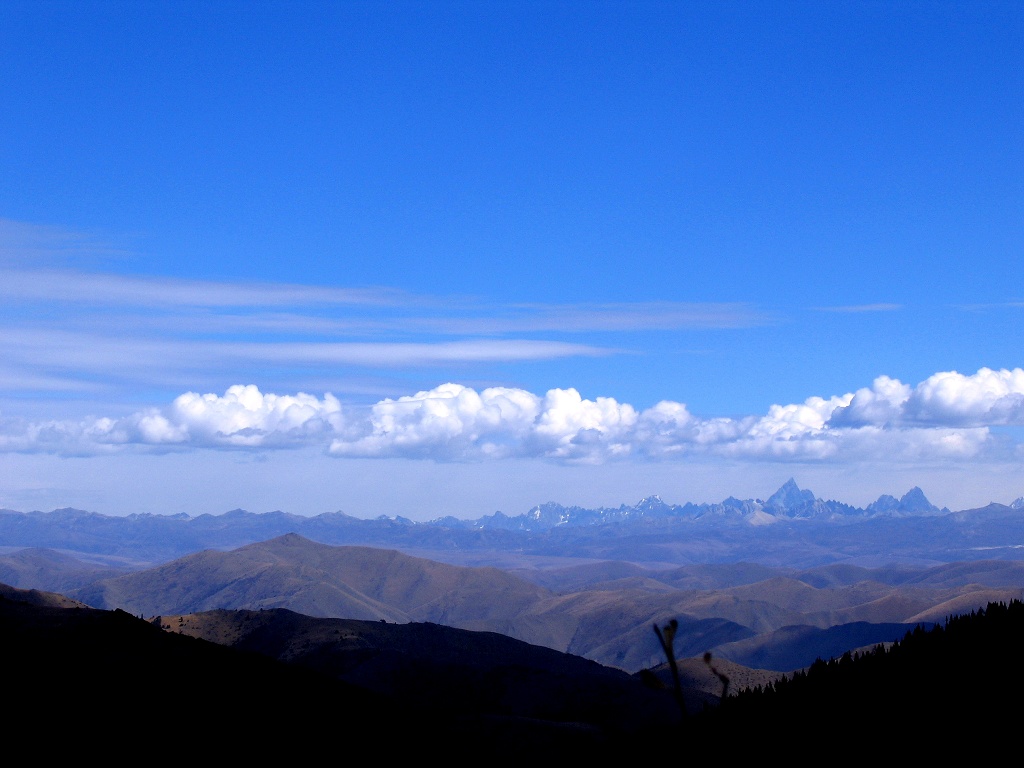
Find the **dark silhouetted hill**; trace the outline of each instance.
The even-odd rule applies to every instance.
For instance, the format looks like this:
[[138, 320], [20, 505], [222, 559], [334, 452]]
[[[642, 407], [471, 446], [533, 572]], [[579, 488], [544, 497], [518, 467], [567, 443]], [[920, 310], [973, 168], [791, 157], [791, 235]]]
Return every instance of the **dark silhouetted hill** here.
[[[151, 759], [153, 754], [192, 755], [194, 760], [310, 760], [328, 754], [377, 754], [380, 758], [501, 762], [508, 759], [593, 760], [771, 760], [773, 755], [799, 764], [841, 754], [844, 760], [898, 760], [940, 754], [992, 759], [1005, 753], [1021, 713], [1016, 699], [1024, 679], [1024, 603], [995, 603], [928, 629], [920, 626], [892, 644], [856, 652], [747, 688], [716, 703], [713, 680], [701, 682], [691, 659], [680, 666], [691, 685], [703, 685], [704, 708], [680, 714], [665, 687], [589, 662], [499, 636], [430, 625], [320, 619], [283, 611], [221, 611], [147, 621], [122, 611], [74, 607], [55, 596], [8, 588], [0, 596], [0, 633], [5, 654], [6, 722], [8, 737], [56, 759]], [[737, 677], [747, 671], [725, 660], [710, 659], [720, 673]]]
[[[62, 607], [62, 599], [7, 587], [0, 596], [0, 636], [4, 653], [5, 729], [9, 742], [48, 760], [153, 760], [155, 755], [182, 755], [199, 764], [212, 760], [303, 761], [347, 754], [382, 760], [505, 759], [538, 755], [592, 757], [631, 743], [639, 731], [672, 721], [669, 700], [622, 672], [499, 636], [428, 625], [389, 625], [379, 622], [339, 622], [302, 616], [286, 611], [220, 613], [212, 621], [222, 628], [232, 624], [242, 636], [234, 648], [163, 628], [160, 620], [148, 621], [120, 610]], [[364, 624], [353, 644], [351, 627]]]
[[197, 637], [306, 667], [394, 698], [422, 711], [446, 712], [451, 716], [583, 724], [604, 733], [628, 735], [649, 727], [674, 721], [676, 712], [666, 697], [640, 684], [632, 675], [583, 658], [526, 643], [496, 633], [464, 630], [423, 622], [397, 624], [385, 622], [311, 617], [281, 609], [261, 611], [223, 610], [154, 618], [166, 631]]
[[[931, 755], [945, 759], [961, 757], [972, 760], [1001, 759], [1010, 754], [1021, 715], [1020, 694], [1024, 680], [1024, 663], [1020, 652], [1024, 639], [1024, 602], [992, 603], [982, 609], [954, 617], [930, 629], [918, 627], [893, 644], [851, 653], [830, 661], [817, 660], [809, 669], [743, 692], [692, 720], [693, 729], [715, 743], [730, 741], [734, 758], [762, 756], [766, 745], [786, 745], [791, 759], [798, 761], [824, 753], [843, 754], [845, 760], [875, 759], [886, 761]], [[734, 740], [739, 733], [745, 741]]]

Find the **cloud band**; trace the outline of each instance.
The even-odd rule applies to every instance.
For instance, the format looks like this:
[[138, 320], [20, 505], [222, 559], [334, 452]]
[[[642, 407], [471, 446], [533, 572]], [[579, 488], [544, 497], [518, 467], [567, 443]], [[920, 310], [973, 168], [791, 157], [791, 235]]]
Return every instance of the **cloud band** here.
[[314, 445], [337, 457], [397, 457], [451, 461], [473, 461], [518, 457], [589, 463], [629, 458], [660, 460], [706, 455], [737, 459], [815, 461], [858, 458], [919, 459], [975, 457], [1000, 448], [991, 427], [1024, 425], [1024, 369], [982, 369], [973, 375], [939, 372], [913, 387], [882, 375], [870, 387], [828, 398], [813, 396], [799, 404], [773, 405], [765, 415], [740, 418], [698, 418], [681, 402], [663, 401], [643, 411], [609, 397], [583, 398], [576, 389], [551, 389], [542, 396], [517, 388], [493, 387], [479, 391], [453, 382], [397, 399], [384, 399], [367, 408], [346, 407], [334, 396], [264, 394], [255, 385], [233, 385], [222, 395], [185, 392], [164, 408], [150, 408], [121, 419], [102, 418], [1, 425], [0, 450], [88, 455], [132, 448], [151, 450], [226, 449], [265, 450]]

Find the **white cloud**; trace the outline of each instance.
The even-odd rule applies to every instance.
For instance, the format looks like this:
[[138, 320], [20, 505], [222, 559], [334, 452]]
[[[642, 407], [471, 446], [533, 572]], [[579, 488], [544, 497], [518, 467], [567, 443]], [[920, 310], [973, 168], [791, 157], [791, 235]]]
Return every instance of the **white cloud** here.
[[836, 408], [846, 407], [853, 398], [848, 394], [840, 397], [833, 397], [827, 400], [816, 396], [809, 398], [802, 404], [780, 405], [772, 405], [767, 415], [754, 423], [750, 429], [749, 435], [754, 438], [766, 437], [776, 440], [788, 440], [822, 433], [827, 421]]
[[869, 425], [955, 427], [982, 427], [1002, 425], [1024, 425], [1024, 369], [998, 370], [983, 368], [973, 375], [965, 375], [954, 371], [937, 373], [912, 388], [886, 376], [878, 377], [871, 388], [858, 390], [848, 405], [840, 407], [830, 418], [830, 426], [864, 426]]
[[858, 389], [848, 403], [840, 406], [832, 413], [829, 421], [830, 425], [837, 427], [852, 427], [872, 425], [887, 425], [900, 421], [903, 406], [911, 394], [911, 387], [887, 376], [879, 376], [873, 383], [872, 387]]
[[630, 435], [638, 417], [636, 410], [628, 404], [621, 404], [612, 398], [599, 397], [592, 401], [582, 398], [575, 389], [553, 389], [546, 394], [541, 411], [532, 429], [530, 441], [545, 457], [597, 461], [609, 457], [629, 455], [632, 450]]
[[975, 374], [967, 376], [954, 372], [937, 373], [915, 387], [904, 407], [905, 418], [922, 423], [955, 425], [1024, 424], [1024, 369], [996, 370], [983, 368]]
[[255, 385], [236, 385], [229, 388], [223, 396], [190, 392], [176, 398], [169, 409], [166, 429], [154, 431], [154, 435], [166, 436], [167, 441], [178, 442], [183, 431], [194, 440], [213, 445], [250, 446], [258, 447], [293, 442], [306, 442], [324, 435], [340, 432], [344, 425], [340, 401], [328, 392], [322, 400], [304, 393], [293, 395], [262, 394]]
[[333, 440], [329, 448], [332, 454], [340, 456], [401, 456], [454, 459], [475, 456], [506, 457], [529, 432], [539, 413], [540, 398], [521, 389], [489, 388], [479, 393], [467, 387], [450, 383], [412, 396], [384, 400], [372, 406], [364, 433], [354, 440], [339, 438]]
[[163, 409], [150, 408], [120, 419], [90, 417], [77, 421], [53, 421], [25, 424], [9, 423], [0, 438], [0, 450], [27, 452], [51, 452], [66, 455], [86, 455], [110, 452], [118, 447], [134, 446], [163, 449], [189, 448], [282, 448], [326, 441], [345, 429], [340, 401], [328, 392], [321, 400], [309, 394], [283, 395], [263, 394], [253, 385], [229, 387], [224, 395], [184, 393]]
[[764, 416], [704, 419], [691, 414], [684, 403], [666, 400], [642, 411], [609, 397], [584, 398], [575, 388], [553, 389], [541, 396], [518, 388], [492, 387], [479, 391], [453, 382], [397, 399], [386, 398], [366, 408], [346, 407], [334, 396], [264, 394], [255, 385], [233, 385], [222, 395], [187, 392], [163, 408], [149, 408], [120, 419], [102, 418], [31, 423], [9, 421], [0, 426], [0, 450], [85, 455], [133, 447], [144, 450], [232, 449], [239, 450], [318, 446], [332, 456], [370, 458], [398, 457], [458, 461], [512, 458], [538, 458], [571, 463], [598, 463], [630, 457], [657, 460], [703, 456], [756, 461], [919, 460], [980, 458], [1007, 448], [992, 436], [989, 427], [1021, 422], [1021, 396], [1024, 391], [1024, 371], [982, 369], [975, 374], [937, 373], [913, 388], [882, 375], [868, 388], [828, 398], [813, 396], [798, 404], [772, 405]]

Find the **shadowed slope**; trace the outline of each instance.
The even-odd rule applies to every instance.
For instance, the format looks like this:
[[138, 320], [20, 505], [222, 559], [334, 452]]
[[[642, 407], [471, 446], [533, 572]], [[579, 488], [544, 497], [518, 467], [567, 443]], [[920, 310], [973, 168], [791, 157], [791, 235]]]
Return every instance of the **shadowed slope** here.
[[311, 617], [280, 609], [263, 611], [216, 611], [158, 618], [168, 631], [207, 639], [310, 668], [402, 700], [415, 707], [450, 714], [543, 720], [558, 723], [581, 723], [606, 733], [626, 735], [659, 724], [674, 723], [677, 714], [669, 697], [649, 689], [627, 673], [572, 655], [522, 642], [497, 633], [461, 630], [432, 623], [399, 624]]
[[85, 561], [54, 550], [42, 548], [26, 548], [0, 556], [0, 582], [16, 587], [37, 589], [65, 593], [104, 578], [111, 578], [126, 572], [129, 568], [117, 568]]
[[[234, 648], [169, 631], [119, 610], [51, 607], [61, 600], [11, 591], [34, 602], [0, 597], [0, 631], [10, 663], [5, 668], [8, 734], [50, 758], [70, 761], [135, 759], [155, 754], [201, 754], [203, 760], [304, 762], [331, 754], [357, 753], [402, 760], [471, 759], [493, 755], [511, 756], [591, 757], [628, 744], [629, 733], [620, 730], [619, 715], [636, 718], [658, 711], [660, 697], [619, 672], [543, 649], [526, 649], [505, 637], [481, 638], [494, 649], [486, 654], [473, 633], [427, 625], [403, 625], [417, 634], [405, 643], [420, 651], [405, 663], [393, 663], [405, 653], [402, 642], [378, 644], [375, 664], [368, 664], [366, 643], [350, 657], [311, 642], [320, 630], [300, 631], [321, 621], [283, 611], [268, 611], [255, 638], [221, 620], [218, 633], [247, 635], [252, 649]], [[344, 681], [330, 669], [353, 661], [365, 678], [391, 684], [376, 685], [376, 690]], [[486, 702], [499, 702], [505, 709], [487, 710]], [[274, 644], [288, 663], [269, 653]]]
[[[846, 759], [881, 761], [919, 760], [939, 745], [946, 759], [962, 758], [973, 764], [1004, 762], [1012, 751], [1021, 713], [1015, 699], [1024, 684], [1024, 664], [1019, 650], [1024, 640], [1024, 605], [1019, 601], [990, 604], [983, 609], [952, 618], [932, 629], [918, 628], [891, 644], [860, 653], [845, 654], [832, 662], [817, 662], [805, 671], [728, 699], [698, 720], [697, 726], [706, 737], [718, 743], [729, 742], [734, 758], [763, 758], [764, 746], [798, 726], [800, 735], [791, 742], [790, 759], [816, 760], [840, 747]], [[733, 739], [743, 733], [743, 741]]]
[[[0, 598], [0, 631], [6, 658], [17, 661], [4, 667], [5, 687], [9, 697], [6, 726], [28, 744], [34, 735], [49, 756], [65, 748], [76, 757], [128, 749], [162, 749], [199, 742], [213, 755], [261, 753], [282, 756], [302, 743], [328, 742], [328, 734], [343, 732], [371, 734], [382, 731], [383, 716], [400, 714], [403, 707], [387, 698], [304, 669], [292, 668], [267, 658], [168, 633], [124, 612], [33, 604], [16, 599]], [[287, 746], [266, 741], [267, 734], [288, 734], [297, 741]]]

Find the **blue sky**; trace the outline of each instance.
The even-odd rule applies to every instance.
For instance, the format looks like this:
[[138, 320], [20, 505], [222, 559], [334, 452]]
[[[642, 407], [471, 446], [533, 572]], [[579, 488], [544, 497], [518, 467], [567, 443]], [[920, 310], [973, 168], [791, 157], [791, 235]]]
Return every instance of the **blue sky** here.
[[285, 510], [431, 518], [521, 512], [542, 501], [613, 507], [655, 493], [674, 503], [767, 497], [790, 476], [820, 496], [860, 504], [919, 485], [935, 504], [960, 509], [1024, 495], [1024, 258], [1024, 8], [1019, 3], [517, 2], [10, 2], [0, 7], [0, 506], [24, 510], [74, 506], [110, 514]]

